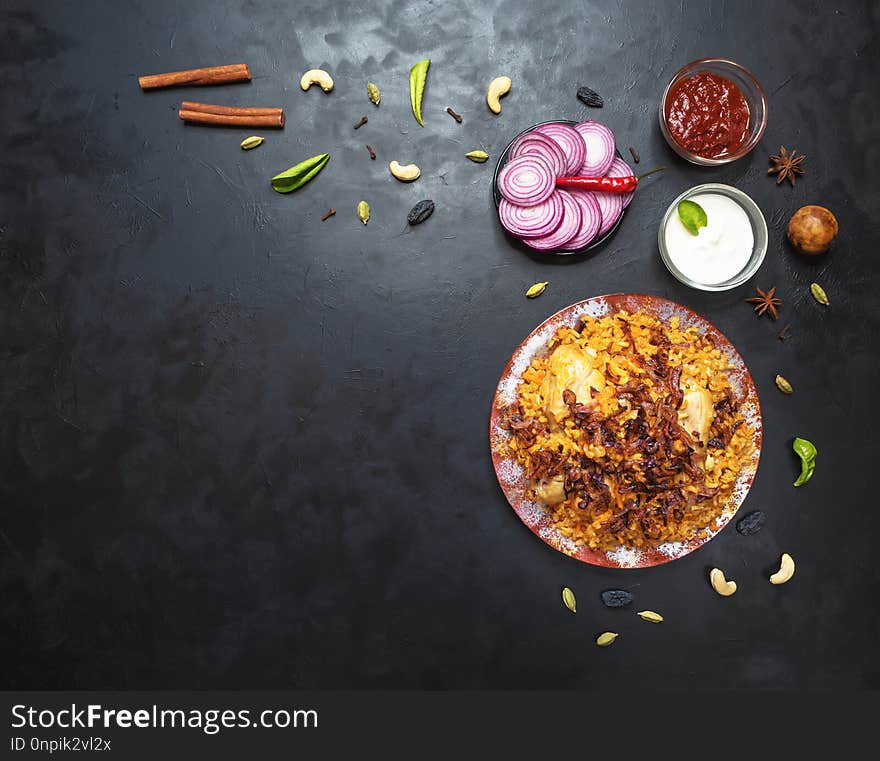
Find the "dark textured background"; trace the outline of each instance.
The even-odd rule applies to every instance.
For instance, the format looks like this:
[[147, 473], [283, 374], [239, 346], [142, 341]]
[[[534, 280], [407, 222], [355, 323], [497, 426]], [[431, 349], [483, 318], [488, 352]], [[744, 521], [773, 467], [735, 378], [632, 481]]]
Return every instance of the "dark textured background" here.
[[[880, 687], [879, 513], [875, 489], [878, 302], [878, 5], [870, 2], [604, 3], [509, 2], [327, 2], [1, 2], [0, 63], [0, 594], [3, 685], [16, 688], [301, 687]], [[486, 437], [490, 401], [500, 370], [519, 341], [546, 316], [575, 300], [616, 290], [659, 294], [695, 308], [726, 332], [751, 367], [763, 404], [766, 448], [747, 507], [766, 510], [769, 525], [752, 539], [728, 529], [696, 554], [652, 571], [595, 570], [554, 552], [535, 538], [508, 508], [493, 476]], [[472, 165], [462, 154], [479, 147], [496, 156], [514, 134], [537, 120], [599, 116], [642, 155], [641, 169], [668, 163], [670, 170], [642, 188], [612, 242], [588, 261], [548, 261], [514, 250], [495, 222], [490, 194], [492, 164]], [[752, 195], [764, 211], [772, 237], [766, 261], [749, 285], [719, 295], [693, 292], [667, 275], [657, 254], [656, 229], [665, 206], [683, 189], [710, 179], [734, 184]], [[656, 110], [662, 88], [678, 66], [703, 55], [729, 56], [755, 71], [769, 95], [769, 127], [753, 154], [721, 170], [692, 167], [675, 158], [658, 131]], [[247, 154], [237, 147], [247, 131], [184, 126], [175, 115], [180, 99], [286, 107], [287, 127]], [[784, 245], [784, 223], [799, 206], [813, 201], [832, 208], [842, 229], [832, 253], [808, 262]], [[251, 84], [142, 94], [136, 75], [236, 61], [251, 64]], [[285, 197], [270, 190], [269, 177], [306, 157], [328, 150], [332, 161], [306, 189]], [[797, 188], [776, 187], [764, 172], [781, 142], [809, 155]], [[662, 611], [667, 622], [657, 627], [599, 605], [598, 591], [620, 585], [634, 589], [637, 607]], [[806, 488], [791, 488], [798, 466], [789, 446], [794, 434], [812, 439], [820, 449], [817, 472]], [[432, 58], [421, 129], [409, 114], [407, 75], [413, 61]], [[779, 323], [756, 319], [743, 301], [753, 287], [775, 285], [784, 301]], [[298, 76], [310, 67], [326, 67], [336, 79], [333, 94], [299, 91]], [[515, 82], [497, 118], [484, 107], [485, 85], [502, 73]], [[782, 550], [799, 562], [794, 582], [777, 589], [766, 581]], [[390, 178], [385, 164], [393, 158], [420, 163], [423, 178], [406, 187]], [[719, 599], [705, 579], [717, 564], [741, 585], [735, 598]], [[407, 231], [405, 212], [426, 196], [438, 205], [428, 223]], [[601, 113], [582, 108], [573, 93], [583, 83], [605, 95]], [[560, 603], [560, 586], [575, 588], [580, 609], [574, 618]], [[622, 632], [614, 648], [599, 650], [591, 642], [605, 628]], [[833, 305], [825, 310], [808, 295], [813, 280], [823, 283]], [[537, 279], [552, 282], [540, 300], [521, 295]], [[362, 197], [374, 208], [366, 229], [353, 210]], [[365, 98], [368, 79], [384, 93], [378, 110]], [[778, 371], [797, 389], [786, 398], [772, 384]], [[465, 116], [461, 126], [443, 112], [450, 104]], [[775, 339], [783, 323], [791, 323], [790, 341]], [[364, 113], [370, 124], [355, 133], [351, 125]]]

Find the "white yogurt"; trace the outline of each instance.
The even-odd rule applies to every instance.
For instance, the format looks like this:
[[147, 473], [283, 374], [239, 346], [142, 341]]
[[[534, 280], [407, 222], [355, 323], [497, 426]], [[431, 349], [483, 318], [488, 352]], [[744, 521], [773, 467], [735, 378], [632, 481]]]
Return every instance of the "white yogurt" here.
[[744, 269], [750, 258], [754, 247], [754, 234], [750, 220], [744, 209], [734, 200], [728, 196], [715, 193], [703, 193], [692, 196], [688, 199], [700, 205], [707, 214], [707, 226], [699, 229], [698, 235], [692, 235], [682, 223], [676, 211], [669, 217], [664, 233], [665, 245], [671, 262], [685, 277], [696, 282], [711, 285], [722, 283], [734, 277]]

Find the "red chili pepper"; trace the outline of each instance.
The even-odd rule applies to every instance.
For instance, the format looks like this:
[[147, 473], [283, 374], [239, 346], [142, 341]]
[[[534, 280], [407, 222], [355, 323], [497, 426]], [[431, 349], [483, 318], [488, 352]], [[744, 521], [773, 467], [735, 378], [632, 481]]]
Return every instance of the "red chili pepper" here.
[[640, 180], [658, 171], [662, 171], [666, 167], [659, 167], [637, 177], [632, 175], [621, 177], [581, 177], [577, 176], [556, 178], [556, 186], [576, 190], [581, 190], [607, 192], [626, 193], [634, 191]]
[[569, 189], [606, 192], [624, 193], [634, 191], [639, 179], [635, 176], [626, 176], [624, 177], [560, 177], [556, 179], [556, 186]]

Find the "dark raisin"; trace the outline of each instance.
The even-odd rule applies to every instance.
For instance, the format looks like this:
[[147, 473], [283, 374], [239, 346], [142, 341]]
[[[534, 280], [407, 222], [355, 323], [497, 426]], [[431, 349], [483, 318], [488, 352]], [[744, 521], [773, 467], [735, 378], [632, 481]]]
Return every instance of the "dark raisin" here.
[[604, 605], [610, 608], [617, 608], [626, 606], [632, 603], [634, 598], [632, 594], [623, 590], [606, 590], [601, 593], [601, 597]]
[[407, 220], [410, 225], [416, 225], [421, 223], [430, 217], [434, 210], [435, 206], [432, 200], [427, 199], [419, 202], [412, 208], [408, 215]]
[[724, 443], [721, 439], [717, 438], [712, 438], [707, 442], [707, 446], [717, 449], [725, 449]]
[[761, 511], [757, 510], [746, 515], [737, 522], [736, 528], [739, 533], [745, 536], [756, 534], [763, 528], [766, 520], [765, 514]]
[[590, 88], [586, 87], [580, 87], [577, 91], [577, 97], [587, 106], [600, 108], [604, 106], [604, 102], [603, 98]]

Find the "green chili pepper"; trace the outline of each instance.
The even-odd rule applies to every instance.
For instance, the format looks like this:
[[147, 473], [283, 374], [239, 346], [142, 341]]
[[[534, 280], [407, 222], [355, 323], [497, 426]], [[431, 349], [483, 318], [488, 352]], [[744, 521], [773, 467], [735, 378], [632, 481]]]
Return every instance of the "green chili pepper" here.
[[801, 438], [795, 438], [793, 442], [793, 450], [801, 458], [801, 472], [798, 478], [794, 483], [794, 487], [799, 487], [809, 481], [814, 471], [817, 452], [816, 446], [809, 441]]
[[273, 189], [280, 193], [288, 193], [301, 187], [317, 175], [329, 160], [331, 154], [323, 153], [307, 159], [272, 178], [271, 183]]
[[415, 64], [410, 71], [410, 93], [413, 116], [421, 126], [425, 126], [421, 115], [421, 105], [428, 69], [430, 65], [430, 59], [425, 59]]

